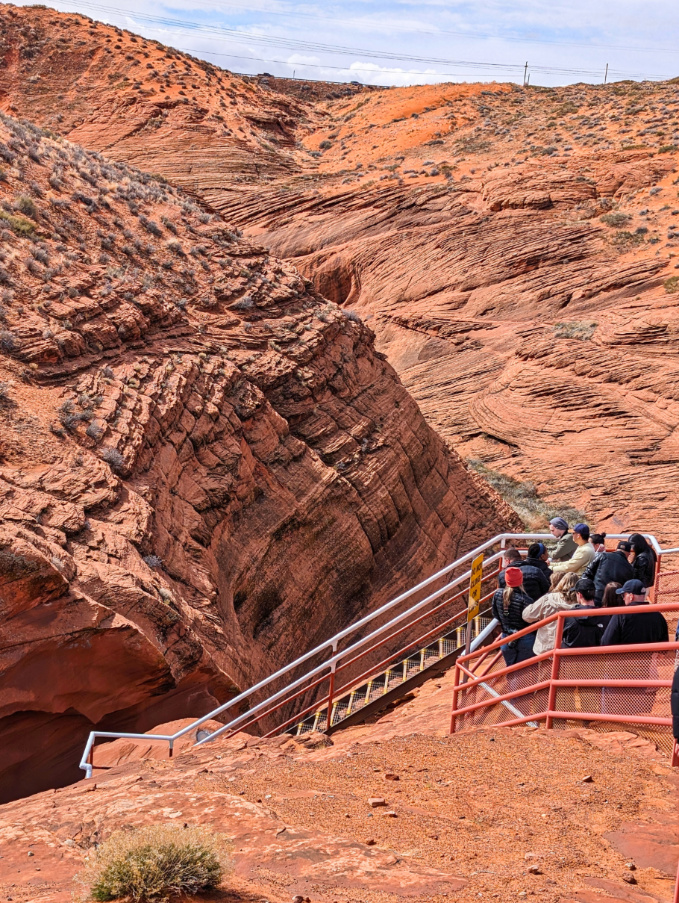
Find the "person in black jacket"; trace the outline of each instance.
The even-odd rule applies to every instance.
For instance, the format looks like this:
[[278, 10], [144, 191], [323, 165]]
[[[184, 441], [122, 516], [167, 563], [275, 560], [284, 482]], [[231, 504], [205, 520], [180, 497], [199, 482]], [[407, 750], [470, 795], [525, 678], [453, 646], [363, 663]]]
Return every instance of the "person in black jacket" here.
[[679, 669], [678, 667], [674, 674], [671, 691], [671, 708], [673, 724], [673, 735], [677, 743], [679, 743]]
[[542, 542], [535, 542], [528, 547], [526, 558], [523, 560], [525, 565], [536, 567], [543, 572], [548, 579], [551, 578], [552, 570], [548, 564], [548, 552], [545, 546]]
[[[612, 616], [601, 641], [601, 645], [607, 646], [667, 642], [669, 637], [667, 622], [662, 613], [655, 611], [649, 606], [648, 612], [617, 615]], [[646, 592], [643, 582], [637, 579], [627, 581], [621, 588], [616, 591], [617, 595], [622, 597], [626, 606], [634, 606], [647, 605]]]
[[607, 584], [611, 582], [623, 584], [627, 581], [633, 579], [633, 569], [627, 558], [627, 554], [631, 551], [631, 545], [624, 541], [619, 543], [617, 549], [611, 552], [604, 552], [596, 556], [583, 572], [583, 577], [594, 581], [595, 591], [594, 601], [597, 607], [601, 607], [604, 591]]
[[[505, 568], [514, 567], [521, 569], [523, 576], [523, 590], [530, 598], [532, 603], [547, 593], [550, 587], [549, 580], [543, 570], [522, 559], [520, 552], [515, 548], [505, 550], [504, 557]], [[503, 590], [505, 586], [506, 569], [498, 575], [498, 585]]]
[[[669, 636], [667, 621], [660, 612], [655, 611], [649, 606], [648, 612], [613, 615], [602, 637], [601, 646], [609, 646], [668, 642]], [[652, 711], [656, 695], [655, 687], [619, 688], [605, 687], [602, 692], [602, 712], [610, 714], [644, 714]], [[626, 582], [616, 593], [623, 598], [625, 606], [647, 605], [646, 588], [641, 580], [633, 579]], [[605, 672], [607, 678], [629, 677], [630, 663], [607, 654]], [[646, 678], [657, 678], [657, 669], [653, 653], [647, 653]], [[633, 666], [635, 672], [641, 678], [643, 665], [639, 660]]]
[[656, 554], [644, 537], [640, 534], [631, 534], [629, 540], [633, 554], [632, 558], [633, 578], [641, 581], [646, 588], [654, 586], [657, 562]]
[[574, 610], [588, 609], [593, 612], [591, 617], [570, 617], [565, 620], [563, 631], [562, 646], [568, 648], [587, 648], [599, 645], [604, 631], [603, 620], [596, 608], [595, 601], [595, 585], [592, 580], [583, 577], [579, 579], [574, 588], [577, 604]]
[[[522, 570], [516, 567], [508, 567], [504, 573], [506, 584], [504, 589], [497, 589], [494, 594], [491, 606], [494, 618], [498, 620], [501, 626], [503, 639], [525, 628], [530, 626], [522, 617], [523, 610], [534, 601], [524, 590]], [[516, 640], [504, 644], [501, 648], [504, 659], [507, 666], [512, 665], [533, 657], [533, 646], [535, 639], [535, 633], [531, 633]]]

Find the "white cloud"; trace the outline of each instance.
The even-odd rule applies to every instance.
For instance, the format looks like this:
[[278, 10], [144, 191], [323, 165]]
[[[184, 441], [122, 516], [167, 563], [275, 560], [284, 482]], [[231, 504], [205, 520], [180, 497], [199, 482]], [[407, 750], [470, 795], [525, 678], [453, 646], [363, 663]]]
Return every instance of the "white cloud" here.
[[327, 0], [322, 4], [288, 0], [184, 0], [180, 9], [158, 0], [121, 0], [107, 8], [108, 0], [62, 0], [52, 0], [55, 8], [79, 12], [134, 30], [235, 71], [290, 74], [290, 67], [304, 71], [304, 77], [391, 84], [462, 80], [522, 80], [524, 61], [529, 60], [532, 84], [557, 84], [582, 80], [600, 81], [607, 62], [613, 77], [670, 77], [679, 74], [679, 26], [675, 0], [656, 0], [652, 5], [636, 0], [617, 0], [614, 16], [605, 0], [487, 0], [482, 5], [466, 0], [370, 0]]

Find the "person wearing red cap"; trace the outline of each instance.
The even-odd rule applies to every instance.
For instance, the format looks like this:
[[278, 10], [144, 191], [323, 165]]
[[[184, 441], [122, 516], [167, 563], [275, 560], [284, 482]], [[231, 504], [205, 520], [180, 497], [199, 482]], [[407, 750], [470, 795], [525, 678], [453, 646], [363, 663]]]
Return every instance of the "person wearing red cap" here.
[[[522, 629], [531, 626], [522, 618], [523, 610], [532, 604], [533, 600], [525, 591], [523, 585], [523, 573], [519, 567], [508, 567], [504, 573], [505, 581], [505, 587], [496, 589], [492, 601], [492, 608], [493, 616], [499, 621], [502, 631], [502, 638], [509, 637]], [[530, 658], [534, 655], [533, 647], [535, 639], [535, 633], [531, 633], [502, 645], [501, 649], [506, 665], [512, 665]]]

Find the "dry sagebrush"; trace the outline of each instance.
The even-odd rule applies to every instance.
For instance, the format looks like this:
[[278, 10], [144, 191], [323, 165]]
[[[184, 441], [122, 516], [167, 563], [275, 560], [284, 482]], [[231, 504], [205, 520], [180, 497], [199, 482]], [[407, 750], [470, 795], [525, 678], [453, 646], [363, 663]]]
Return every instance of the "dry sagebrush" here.
[[158, 825], [116, 832], [91, 855], [87, 867], [77, 878], [84, 891], [83, 900], [108, 901], [123, 898], [133, 901], [162, 901], [179, 894], [190, 895], [218, 887], [223, 877], [226, 865], [226, 848], [224, 842], [204, 828], [186, 828]]

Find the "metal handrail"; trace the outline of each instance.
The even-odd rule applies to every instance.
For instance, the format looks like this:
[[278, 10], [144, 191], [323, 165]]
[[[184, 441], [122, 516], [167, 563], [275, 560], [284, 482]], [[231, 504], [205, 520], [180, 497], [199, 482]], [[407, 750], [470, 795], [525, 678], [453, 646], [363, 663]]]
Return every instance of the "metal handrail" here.
[[[173, 734], [160, 734], [102, 731], [90, 731], [79, 766], [90, 779], [94, 765], [89, 761], [96, 739], [142, 739], [148, 742], [168, 742], [170, 757], [177, 740], [231, 708], [245, 702], [255, 694], [323, 652], [331, 651], [331, 657], [267, 698], [252, 709], [235, 718], [195, 744], [199, 746], [236, 727], [326, 669], [332, 674], [340, 660], [391, 629], [470, 577], [471, 571], [467, 570], [428, 596], [338, 653], [337, 649], [340, 641], [361, 629], [495, 545], [500, 544], [502, 550], [484, 559], [483, 568], [500, 559], [508, 541], [530, 541], [554, 540], [550, 533], [501, 533], [483, 543], [385, 604], [264, 679]], [[664, 554], [655, 536], [643, 533], [659, 556], [679, 551], [675, 549], [667, 550]], [[629, 534], [609, 534], [610, 539], [625, 539]]]

